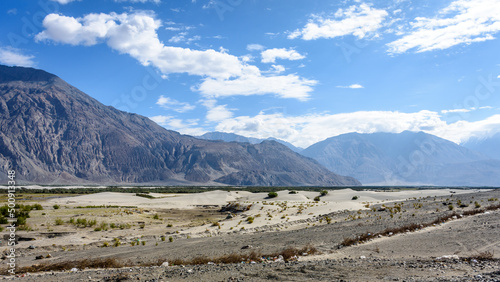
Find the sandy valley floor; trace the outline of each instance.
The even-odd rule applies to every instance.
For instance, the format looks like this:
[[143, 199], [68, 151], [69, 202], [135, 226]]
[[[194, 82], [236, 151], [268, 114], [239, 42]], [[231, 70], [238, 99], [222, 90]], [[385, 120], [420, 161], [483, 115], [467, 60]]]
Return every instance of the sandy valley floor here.
[[[129, 267], [114, 269], [72, 269], [74, 271], [30, 273], [21, 279], [28, 281], [135, 281], [139, 280], [160, 281], [249, 281], [272, 280], [290, 281], [317, 280], [379, 280], [413, 278], [417, 280], [432, 280], [438, 277], [445, 280], [475, 279], [497, 281], [500, 277], [500, 210], [484, 210], [489, 206], [499, 205], [500, 190], [404, 190], [391, 192], [342, 190], [331, 190], [317, 201], [318, 192], [299, 191], [295, 194], [281, 190], [277, 198], [268, 198], [266, 193], [214, 191], [196, 194], [152, 194], [147, 198], [130, 193], [101, 193], [68, 197], [31, 198], [31, 203], [41, 203], [45, 209], [31, 212], [28, 221], [31, 231], [18, 231], [18, 235], [33, 241], [18, 241], [18, 267], [76, 261], [84, 259], [113, 258]], [[237, 264], [206, 264], [198, 266], [171, 266], [176, 259], [188, 260], [199, 257], [216, 258], [233, 254], [248, 255], [251, 251], [265, 258]], [[378, 234], [387, 229], [416, 224], [425, 224], [452, 213], [457, 214], [448, 220], [413, 231], [377, 236], [365, 242], [351, 246], [343, 246], [347, 237], [355, 239], [364, 234]], [[279, 256], [269, 258], [269, 254], [278, 253], [286, 248], [300, 248], [311, 245], [318, 250], [318, 254], [301, 254], [284, 263]], [[474, 215], [461, 215], [473, 210], [482, 211]], [[170, 266], [150, 266], [168, 261]], [[232, 204], [222, 212], [221, 207]]]

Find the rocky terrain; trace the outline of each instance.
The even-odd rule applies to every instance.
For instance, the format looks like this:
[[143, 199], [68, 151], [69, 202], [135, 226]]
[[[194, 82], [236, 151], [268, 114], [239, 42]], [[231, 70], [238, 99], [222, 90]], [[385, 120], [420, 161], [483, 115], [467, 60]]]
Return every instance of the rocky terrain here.
[[[59, 239], [60, 245], [29, 248], [30, 241], [19, 246], [19, 267], [17, 280], [24, 281], [259, 281], [267, 280], [286, 281], [364, 281], [368, 280], [441, 281], [498, 281], [500, 277], [500, 239], [497, 234], [500, 227], [499, 189], [479, 192], [457, 193], [452, 191], [447, 195], [438, 196], [410, 197], [403, 201], [383, 201], [362, 202], [365, 208], [341, 210], [328, 213], [313, 213], [311, 220], [282, 223], [267, 228], [218, 233], [212, 232], [196, 237], [176, 236], [172, 242], [160, 240], [158, 235], [156, 242], [149, 236], [147, 244], [133, 246], [127, 243], [107, 248], [94, 244], [81, 246]], [[237, 214], [234, 219], [227, 219], [219, 222], [227, 225], [232, 220], [243, 219], [243, 214]], [[227, 258], [240, 263], [220, 263]], [[35, 271], [52, 267], [52, 271]], [[216, 231], [217, 227], [204, 227]], [[306, 247], [303, 251], [291, 252]], [[86, 265], [96, 265], [86, 269]], [[5, 275], [4, 279], [14, 279]], [[203, 265], [190, 265], [197, 262]], [[105, 269], [98, 265], [111, 267]], [[245, 223], [246, 228], [252, 224]]]
[[[15, 168], [18, 180], [40, 184], [85, 183], [113, 184], [120, 183], [155, 183], [185, 185], [215, 184], [277, 186], [300, 185], [336, 186], [361, 185], [355, 178], [339, 176], [327, 170], [314, 160], [304, 157], [273, 141], [268, 141], [254, 145], [246, 143], [230, 143], [202, 140], [167, 130], [145, 117], [120, 111], [104, 105], [55, 76], [44, 71], [29, 68], [0, 66], [0, 166], [3, 172]], [[6, 179], [4, 173], [0, 179]]]

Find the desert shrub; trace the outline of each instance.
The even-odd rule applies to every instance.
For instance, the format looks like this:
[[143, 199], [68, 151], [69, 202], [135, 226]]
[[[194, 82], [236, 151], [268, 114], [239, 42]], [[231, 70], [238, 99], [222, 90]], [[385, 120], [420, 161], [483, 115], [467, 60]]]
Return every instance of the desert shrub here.
[[353, 195], [352, 200], [357, 200], [360, 198], [358, 196], [354, 196]]
[[56, 218], [55, 221], [55, 225], [63, 225], [64, 223], [62, 219], [60, 218]]
[[167, 224], [167, 227], [172, 227], [174, 225], [170, 224]]
[[320, 196], [316, 196], [314, 199], [314, 201], [318, 202], [319, 200], [320, 202]]
[[131, 225], [127, 223], [125, 224], [120, 224], [118, 227], [123, 230], [124, 229], [130, 229], [131, 227]]
[[102, 246], [103, 247], [109, 247], [109, 242], [104, 242]]
[[453, 204], [449, 204], [448, 207], [449, 210], [453, 210], [454, 208]]
[[248, 217], [247, 220], [248, 223], [252, 224], [254, 220], [254, 217]]
[[172, 236], [169, 236], [169, 242], [173, 242], [174, 240]]
[[106, 231], [108, 230], [108, 224], [105, 222], [101, 222], [101, 223], [98, 228], [101, 230]]
[[158, 214], [155, 214], [153, 217], [153, 219], [158, 220], [160, 219]]
[[150, 199], [154, 199], [155, 197], [151, 195], [143, 193], [136, 193], [136, 196], [142, 197]]
[[53, 209], [58, 209], [61, 207], [59, 205], [55, 204], [54, 206], [53, 204]]
[[321, 196], [324, 196], [328, 194], [328, 191], [326, 190], [322, 190], [320, 193]]
[[97, 220], [95, 219], [90, 220], [88, 222], [88, 226], [91, 227], [96, 225], [97, 224]]
[[141, 243], [144, 247], [146, 245], [146, 241], [141, 241]]
[[276, 192], [269, 192], [268, 195], [269, 198], [274, 198], [278, 196], [278, 193]]
[[474, 202], [475, 208], [479, 208], [482, 206], [476, 201]]
[[165, 241], [166, 239], [163, 235], [161, 238], [161, 241]]
[[293, 190], [288, 192], [290, 193], [288, 194], [297, 194], [298, 192]]

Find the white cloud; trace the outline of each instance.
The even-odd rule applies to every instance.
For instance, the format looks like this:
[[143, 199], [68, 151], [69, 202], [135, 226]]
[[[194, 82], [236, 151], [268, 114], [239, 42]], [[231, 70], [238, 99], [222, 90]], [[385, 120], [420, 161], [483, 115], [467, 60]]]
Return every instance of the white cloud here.
[[260, 60], [264, 63], [275, 63], [276, 59], [297, 60], [304, 59], [305, 57], [296, 51], [292, 49], [286, 50], [288, 49], [282, 48], [274, 48], [272, 49], [268, 49], [262, 52], [261, 51], [262, 60]]
[[335, 14], [333, 19], [323, 18], [322, 16], [314, 15], [304, 28], [295, 30], [288, 35], [288, 39], [294, 39], [300, 37], [304, 40], [313, 40], [321, 38], [333, 38], [348, 35], [353, 35], [361, 39], [367, 35], [375, 32], [382, 27], [382, 23], [388, 14], [385, 10], [377, 9], [371, 7], [366, 4], [362, 4], [358, 6], [352, 6], [346, 9], [339, 9]]
[[201, 40], [201, 37], [197, 35], [192, 37], [187, 37], [188, 32], [182, 32], [178, 34], [169, 39], [168, 42], [173, 43], [177, 43], [184, 42], [188, 44], [189, 44], [192, 42]]
[[436, 18], [431, 18], [419, 17], [415, 18], [415, 22], [411, 23], [412, 29], [408, 34], [393, 42], [387, 44], [390, 53], [402, 53], [415, 48], [417, 52], [422, 52], [446, 49], [461, 44], [467, 44], [494, 39], [494, 34], [500, 31], [500, 2], [497, 0], [458, 0], [453, 2], [447, 7], [441, 10]]
[[466, 113], [471, 111], [471, 109], [454, 109], [450, 110], [442, 110], [441, 112], [442, 114], [455, 113]]
[[249, 51], [260, 51], [264, 49], [265, 47], [263, 45], [257, 44], [248, 44], [246, 49]]
[[209, 99], [201, 101], [203, 105], [207, 108], [207, 112], [206, 119], [209, 122], [218, 122], [224, 120], [229, 119], [233, 117], [233, 114], [231, 110], [227, 109], [227, 105], [216, 105], [217, 101], [213, 99]]
[[202, 135], [207, 132], [207, 131], [202, 128], [198, 126], [197, 120], [188, 120], [187, 123], [181, 119], [177, 119], [171, 116], [164, 116], [160, 115], [158, 116], [148, 117], [158, 124], [170, 130], [178, 131], [180, 133], [189, 135], [196, 136]]
[[500, 75], [499, 75], [496, 77], [500, 79]]
[[230, 132], [250, 137], [261, 138], [275, 137], [289, 142], [300, 147], [306, 147], [327, 138], [338, 135], [351, 132], [367, 133], [382, 132], [401, 132], [405, 130], [418, 131], [445, 127], [446, 123], [440, 119], [439, 114], [435, 112], [426, 111], [422, 111], [414, 113], [406, 113], [386, 111], [362, 111], [358, 112], [337, 114], [312, 114], [308, 115], [287, 117], [282, 114], [265, 114], [262, 112], [257, 115], [252, 117], [246, 116], [240, 116], [220, 122], [216, 127], [216, 131]]
[[277, 74], [284, 72], [286, 70], [284, 66], [280, 65], [272, 65], [272, 69], [274, 69], [271, 71]]
[[199, 51], [185, 48], [166, 46], [159, 40], [156, 31], [162, 23], [149, 14], [142, 12], [131, 14], [102, 14], [89, 14], [82, 18], [76, 18], [53, 14], [47, 15], [43, 22], [45, 30], [35, 36], [37, 40], [47, 40], [74, 45], [94, 45], [101, 41], [105, 41], [111, 48], [130, 55], [146, 66], [152, 64], [165, 74], [172, 73], [187, 73], [191, 75], [207, 76], [219, 78], [227, 78], [240, 75], [243, 66], [237, 57], [212, 50]]
[[[269, 137], [273, 137], [290, 142], [296, 146], [305, 148], [315, 143], [337, 135], [354, 132], [365, 133], [385, 132], [398, 133], [407, 130], [416, 132], [423, 131], [454, 142], [458, 144], [462, 143], [473, 137], [481, 139], [492, 136], [500, 131], [500, 114], [494, 115], [482, 120], [471, 122], [462, 120], [454, 123], [448, 123], [441, 119], [440, 113], [423, 110], [415, 113], [405, 113], [394, 111], [362, 111], [349, 113], [331, 114], [326, 113], [320, 114], [309, 114], [298, 116], [286, 116], [281, 113], [267, 114], [263, 111], [254, 116], [239, 116], [235, 117], [231, 115], [223, 116], [217, 116], [212, 121], [216, 122], [215, 131], [228, 132], [250, 137], [265, 139]], [[185, 134], [200, 135], [207, 130], [198, 127], [197, 121], [186, 123], [172, 117], [159, 116], [150, 118], [160, 124]], [[210, 107], [217, 108], [215, 100], [208, 100], [202, 103], [211, 103]]]
[[131, 14], [124, 13], [120, 14], [113, 13], [107, 14], [89, 14], [81, 18], [76, 18], [55, 14], [48, 14], [43, 21], [45, 30], [36, 35], [36, 41], [50, 40], [60, 43], [89, 46], [104, 42], [113, 49], [133, 57], [145, 66], [151, 65], [157, 68], [165, 75], [171, 73], [185, 73], [204, 77], [203, 81], [197, 90], [209, 96], [251, 95], [276, 94], [280, 97], [306, 100], [317, 81], [304, 79], [296, 75], [280, 76], [264, 76], [258, 68], [253, 66], [233, 55], [228, 54], [226, 50], [216, 51], [212, 49], [202, 51], [164, 45], [159, 39], [156, 31], [161, 25], [161, 21], [155, 19], [151, 12], [136, 12]]
[[196, 108], [195, 106], [185, 102], [180, 102], [176, 100], [169, 97], [164, 97], [162, 94], [157, 101], [156, 104], [159, 105], [164, 108], [167, 109], [173, 110], [177, 112], [182, 113], [190, 111]]
[[338, 88], [343, 88], [356, 89], [360, 89], [365, 88], [362, 85], [358, 84], [351, 84], [353, 85], [345, 86], [335, 86]]
[[24, 55], [19, 49], [8, 47], [0, 47], [0, 63], [7, 65], [13, 66], [32, 67], [36, 65], [34, 61], [33, 62], [34, 56], [30, 55]]
[[254, 95], [275, 94], [279, 97], [284, 98], [293, 98], [302, 101], [309, 100], [310, 94], [313, 90], [312, 86], [316, 85], [318, 81], [305, 79], [293, 74], [284, 76], [262, 76], [260, 73], [256, 75], [254, 74], [245, 75], [235, 79], [229, 80], [214, 79], [210, 78], [205, 79], [197, 89], [199, 92], [208, 97], [221, 97], [239, 95], [245, 96]]
[[454, 113], [466, 113], [477, 110], [492, 109], [494, 108], [491, 106], [483, 106], [481, 107], [477, 107], [479, 108], [474, 107], [467, 109], [457, 109], [445, 110], [441, 110], [442, 115], [443, 114]]
[[80, 0], [52, 0], [50, 1], [58, 2], [58, 3], [63, 5], [67, 4], [71, 2], [78, 1], [82, 1]]
[[500, 115], [494, 115], [482, 120], [472, 122], [464, 121], [462, 120], [451, 124], [447, 124], [442, 127], [429, 132], [430, 133], [455, 142], [459, 144], [465, 142], [473, 137], [480, 139], [493, 136], [500, 131]]

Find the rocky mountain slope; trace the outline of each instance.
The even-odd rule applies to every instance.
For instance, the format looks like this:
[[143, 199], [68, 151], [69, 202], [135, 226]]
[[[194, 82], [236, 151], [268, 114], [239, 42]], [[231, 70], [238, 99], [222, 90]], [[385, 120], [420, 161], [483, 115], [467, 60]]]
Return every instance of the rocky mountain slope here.
[[408, 184], [419, 185], [485, 186], [500, 186], [500, 161], [491, 159], [487, 156], [458, 145], [452, 142], [426, 133], [405, 131], [399, 134], [389, 133], [360, 134], [356, 133], [345, 134], [330, 138], [312, 145], [300, 153], [315, 159], [326, 167], [341, 174], [352, 176], [360, 180], [363, 184], [390, 185]]
[[242, 136], [233, 133], [217, 132], [209, 132], [197, 137], [198, 138], [208, 140], [219, 140], [227, 142], [244, 142], [253, 144], [257, 144], [267, 140], [268, 141], [275, 141], [286, 146], [292, 150], [292, 151], [300, 153], [304, 149], [295, 146], [288, 142], [279, 139], [273, 138], [262, 139]]
[[0, 165], [4, 179], [7, 169], [16, 169], [17, 179], [39, 184], [60, 183], [97, 183], [101, 184], [114, 183], [210, 184], [221, 183], [235, 185], [311, 185], [325, 186], [338, 185], [360, 185], [354, 178], [336, 175], [313, 160], [302, 156], [275, 142], [266, 142], [256, 145], [241, 143], [230, 143], [201, 140], [164, 129], [146, 117], [135, 114], [126, 113], [104, 105], [55, 76], [44, 71], [30, 68], [0, 66]]
[[473, 138], [462, 144], [461, 145], [469, 149], [477, 151], [493, 159], [500, 160], [500, 133], [496, 133], [496, 134], [490, 137], [482, 139], [478, 138]]

